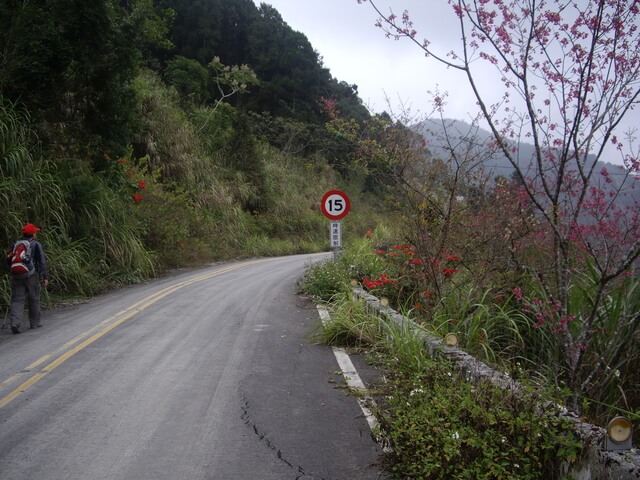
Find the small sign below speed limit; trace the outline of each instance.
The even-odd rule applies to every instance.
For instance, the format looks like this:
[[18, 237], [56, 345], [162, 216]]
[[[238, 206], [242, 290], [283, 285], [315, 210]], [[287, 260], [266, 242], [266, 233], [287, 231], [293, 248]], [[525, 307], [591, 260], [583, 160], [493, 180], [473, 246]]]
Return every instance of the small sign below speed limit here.
[[321, 201], [321, 209], [324, 216], [331, 220], [339, 220], [345, 217], [349, 213], [350, 207], [350, 202], [349, 198], [345, 192], [338, 190], [333, 190], [326, 192]]

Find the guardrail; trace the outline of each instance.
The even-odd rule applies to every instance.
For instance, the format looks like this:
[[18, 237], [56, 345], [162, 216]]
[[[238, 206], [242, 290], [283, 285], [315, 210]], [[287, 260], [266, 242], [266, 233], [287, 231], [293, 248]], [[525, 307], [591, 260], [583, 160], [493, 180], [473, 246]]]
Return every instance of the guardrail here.
[[[640, 453], [635, 449], [624, 451], [608, 451], [603, 448], [606, 432], [604, 428], [581, 421], [575, 413], [563, 408], [561, 412], [562, 417], [572, 422], [575, 426], [575, 432], [581, 440], [585, 447], [585, 455], [576, 464], [569, 467], [563, 473], [565, 477], [575, 480], [634, 480], [640, 479]], [[354, 288], [353, 292], [356, 297], [364, 300], [369, 313], [385, 317], [399, 325], [404, 327], [408, 326], [423, 337], [425, 346], [431, 356], [441, 355], [453, 362], [458, 369], [465, 372], [465, 376], [471, 381], [486, 380], [501, 388], [517, 391], [522, 388], [521, 384], [504, 374], [488, 366], [457, 347], [446, 347], [442, 339], [427, 334], [412, 321], [398, 312], [387, 306], [383, 306], [378, 298], [359, 288]]]

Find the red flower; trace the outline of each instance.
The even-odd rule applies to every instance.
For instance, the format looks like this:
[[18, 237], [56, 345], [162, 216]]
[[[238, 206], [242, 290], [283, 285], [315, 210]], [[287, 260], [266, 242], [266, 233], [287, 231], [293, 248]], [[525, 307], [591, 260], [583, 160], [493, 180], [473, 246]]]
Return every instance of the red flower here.
[[423, 305], [419, 304], [415, 304], [417, 305], [414, 305], [414, 308], [417, 310], [422, 310], [424, 308]]
[[408, 261], [408, 264], [413, 265], [421, 265], [425, 263], [419, 258], [415, 258]]
[[362, 282], [365, 287], [370, 290], [375, 288], [380, 287], [386, 284], [393, 284], [397, 283], [386, 275], [381, 273], [379, 279], [375, 280], [371, 279], [363, 278]]
[[425, 290], [421, 293], [426, 297], [431, 298], [433, 296], [433, 292], [430, 290]]
[[132, 194], [131, 196], [135, 204], [138, 204], [142, 202], [143, 198], [143, 196], [139, 194]]
[[143, 180], [141, 180], [137, 182], [137, 185], [139, 189], [144, 190], [146, 187], [146, 182]]
[[374, 253], [378, 255], [383, 255], [387, 253], [385, 250], [378, 249], [377, 251], [376, 249]]
[[402, 251], [404, 254], [411, 255], [415, 255], [415, 253], [413, 247], [409, 245], [394, 245], [389, 248]]
[[457, 271], [456, 269], [452, 268], [446, 268], [442, 270], [443, 275], [446, 277], [448, 277], [456, 273]]
[[379, 282], [380, 282], [383, 284], [395, 284], [395, 281], [391, 280], [387, 275], [383, 274], [380, 276]]
[[368, 289], [373, 289], [383, 285], [383, 282], [378, 280], [373, 280], [364, 278], [363, 281], [364, 286]]
[[452, 254], [446, 257], [446, 261], [448, 262], [452, 262], [459, 261], [460, 259], [460, 257], [456, 255]]

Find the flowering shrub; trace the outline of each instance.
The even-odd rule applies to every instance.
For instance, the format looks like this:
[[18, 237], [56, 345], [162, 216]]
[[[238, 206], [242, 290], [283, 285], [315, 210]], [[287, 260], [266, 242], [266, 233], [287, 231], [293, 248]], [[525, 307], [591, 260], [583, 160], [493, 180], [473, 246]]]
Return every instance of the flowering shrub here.
[[376, 280], [362, 278], [362, 285], [376, 295], [384, 292], [384, 296], [388, 298], [398, 307], [407, 307], [415, 310], [422, 316], [426, 315], [436, 304], [443, 292], [443, 285], [452, 283], [452, 277], [460, 271], [455, 267], [461, 263], [461, 257], [455, 254], [443, 254], [440, 259], [433, 257], [429, 258], [419, 255], [412, 245], [397, 244], [386, 248], [375, 248], [374, 253], [384, 260], [385, 269], [388, 273], [383, 274]]

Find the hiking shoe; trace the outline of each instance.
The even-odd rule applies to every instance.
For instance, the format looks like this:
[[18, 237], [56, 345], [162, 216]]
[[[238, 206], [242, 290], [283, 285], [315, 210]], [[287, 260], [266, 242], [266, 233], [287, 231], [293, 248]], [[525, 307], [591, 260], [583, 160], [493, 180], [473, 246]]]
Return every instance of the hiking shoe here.
[[19, 334], [20, 332], [19, 326], [13, 326], [12, 324], [11, 329], [12, 333], [15, 334]]
[[30, 328], [33, 329], [42, 327], [42, 325], [43, 324], [39, 323], [35, 325], [31, 325]]

